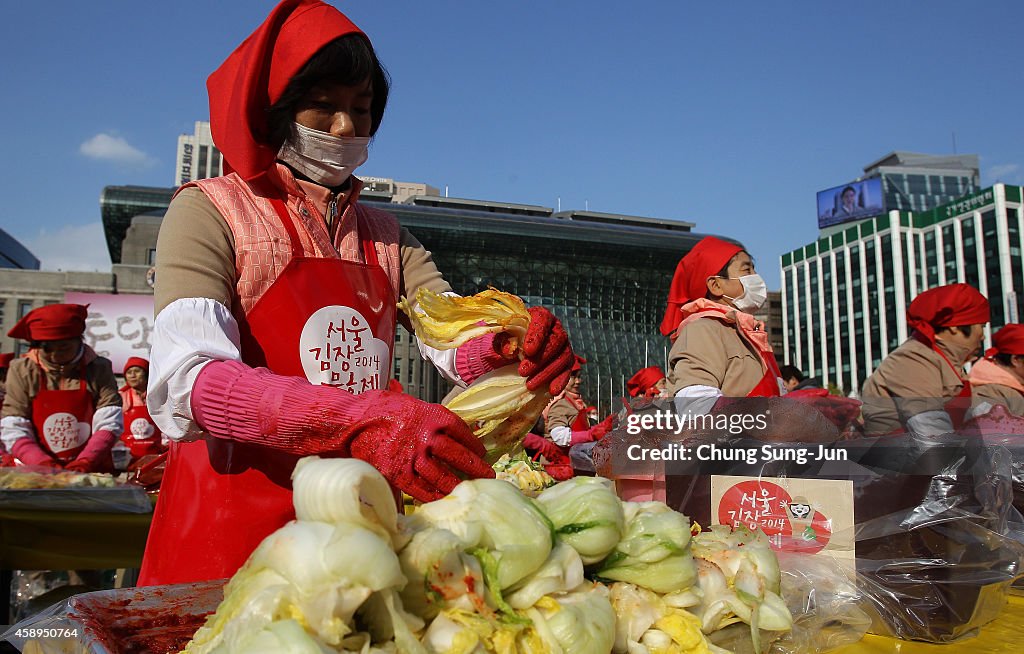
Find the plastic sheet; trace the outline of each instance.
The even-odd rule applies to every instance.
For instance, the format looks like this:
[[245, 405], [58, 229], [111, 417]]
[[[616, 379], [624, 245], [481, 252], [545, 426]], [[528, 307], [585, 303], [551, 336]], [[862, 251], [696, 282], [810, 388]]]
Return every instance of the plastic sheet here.
[[[734, 435], [718, 430], [646, 429], [632, 435], [621, 429], [605, 437], [593, 452], [599, 474], [635, 483], [663, 483], [666, 503], [703, 524], [719, 521], [711, 516], [711, 475], [744, 476], [762, 480], [803, 478], [851, 481], [853, 490], [856, 582], [860, 592], [860, 608], [871, 617], [870, 632], [911, 640], [951, 642], [992, 621], [1004, 606], [1009, 588], [1024, 566], [1024, 546], [1017, 539], [1020, 535], [1019, 515], [1013, 506], [1014, 456], [1006, 446], [986, 438], [954, 435], [924, 441], [908, 436], [825, 442], [816, 426], [811, 433], [802, 432], [797, 418], [784, 425], [769, 425], [766, 438], [752, 438], [749, 430]], [[670, 444], [713, 444], [720, 449], [761, 448], [768, 441], [781, 450], [819, 444], [841, 461], [708, 461], [633, 462], [628, 455], [628, 447], [657, 448]], [[776, 405], [760, 401], [745, 408], [752, 415]]]
[[144, 488], [138, 485], [120, 482], [107, 475], [99, 475], [25, 466], [21, 467], [0, 469], [0, 507], [12, 510], [41, 511], [68, 511], [114, 513], [146, 513], [153, 510]]
[[226, 579], [194, 584], [101, 591], [75, 596], [11, 627], [0, 639], [8, 641], [22, 652], [38, 654], [166, 654], [180, 651], [223, 599], [223, 589]]

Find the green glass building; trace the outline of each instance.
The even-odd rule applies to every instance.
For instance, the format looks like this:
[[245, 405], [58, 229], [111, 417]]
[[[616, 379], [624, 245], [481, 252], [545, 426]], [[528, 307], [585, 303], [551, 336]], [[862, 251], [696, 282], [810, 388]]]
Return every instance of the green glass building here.
[[[548, 207], [426, 196], [417, 196], [395, 204], [390, 194], [365, 190], [360, 198], [390, 212], [433, 253], [435, 262], [455, 291], [468, 296], [491, 286], [521, 296], [528, 305], [544, 305], [562, 320], [578, 353], [589, 360], [583, 371], [583, 396], [603, 414], [615, 408], [625, 393], [625, 381], [639, 368], [649, 365], [665, 366], [669, 344], [659, 331], [670, 281], [678, 260], [704, 236], [691, 231], [693, 223], [642, 217], [577, 211], [556, 212]], [[172, 189], [141, 189], [137, 187], [106, 187], [100, 202], [113, 262], [133, 215], [153, 211], [152, 201], [170, 197]], [[450, 389], [429, 363], [422, 362], [410, 336], [400, 329], [396, 345], [394, 373], [407, 392], [427, 400], [439, 401]], [[127, 207], [136, 199], [141, 200], [135, 210]]]

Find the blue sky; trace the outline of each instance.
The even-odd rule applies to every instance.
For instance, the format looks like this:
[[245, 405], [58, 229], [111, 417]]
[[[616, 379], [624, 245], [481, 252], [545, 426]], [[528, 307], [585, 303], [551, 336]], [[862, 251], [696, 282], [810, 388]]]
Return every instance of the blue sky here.
[[[1024, 54], [1019, 38], [1024, 2], [705, 2], [374, 2], [335, 3], [369, 34], [394, 80], [390, 107], [361, 174], [447, 186], [452, 196], [595, 210], [693, 221], [699, 231], [729, 235], [747, 244], [772, 289], [778, 286], [778, 255], [817, 238], [815, 192], [858, 177], [863, 166], [894, 150], [949, 154], [955, 137], [958, 152], [981, 155], [982, 183], [1024, 183], [1024, 89], [1020, 83]], [[45, 268], [108, 269], [99, 218], [99, 194], [106, 184], [172, 185], [176, 138], [208, 115], [205, 78], [264, 17], [274, 3], [262, 0], [180, 1], [6, 3], [0, 34], [0, 80], [5, 91], [0, 116], [6, 130], [0, 225], [39, 255]]]

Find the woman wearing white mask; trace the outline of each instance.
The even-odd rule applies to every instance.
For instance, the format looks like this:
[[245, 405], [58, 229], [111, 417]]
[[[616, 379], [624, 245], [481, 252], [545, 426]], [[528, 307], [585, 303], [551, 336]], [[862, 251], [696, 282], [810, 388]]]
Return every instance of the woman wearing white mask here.
[[[395, 488], [423, 501], [442, 497], [465, 477], [493, 477], [482, 446], [465, 424], [446, 408], [387, 390], [399, 296], [413, 297], [420, 287], [442, 294], [450, 291], [427, 250], [388, 213], [359, 203], [361, 184], [351, 173], [366, 160], [368, 143], [382, 121], [390, 82], [365, 34], [336, 9], [317, 0], [284, 0], [208, 79], [212, 134], [229, 174], [183, 186], [170, 205], [159, 235], [148, 406], [155, 422], [172, 444], [142, 568], [140, 585], [177, 583], [222, 578], [233, 574], [263, 538], [293, 518], [290, 477], [298, 458], [312, 454], [361, 458], [375, 466]], [[520, 370], [531, 390], [543, 387], [557, 394], [566, 383], [574, 357], [563, 328], [547, 310], [533, 307]], [[502, 335], [488, 335], [447, 353], [421, 348], [448, 377], [462, 385], [513, 358]]]
[[784, 393], [778, 367], [763, 324], [751, 314], [763, 305], [767, 297], [765, 282], [755, 271], [753, 259], [741, 246], [712, 237], [704, 237], [678, 264], [673, 278], [661, 331], [672, 340], [669, 362], [670, 368], [666, 391], [687, 411], [704, 414], [711, 410], [719, 397], [773, 397]]

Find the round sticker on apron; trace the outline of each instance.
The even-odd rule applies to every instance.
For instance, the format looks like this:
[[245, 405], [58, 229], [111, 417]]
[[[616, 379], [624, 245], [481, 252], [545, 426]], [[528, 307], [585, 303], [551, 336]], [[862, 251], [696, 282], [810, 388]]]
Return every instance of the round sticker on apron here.
[[310, 383], [337, 387], [357, 394], [364, 391], [382, 389], [389, 376], [391, 362], [388, 345], [373, 335], [368, 322], [359, 312], [348, 307], [334, 305], [321, 308], [312, 314], [304, 325], [299, 339], [300, 357], [304, 373]]
[[75, 449], [83, 445], [88, 440], [91, 428], [89, 424], [79, 421], [73, 414], [65, 412], [56, 412], [48, 416], [44, 422], [42, 435], [51, 451], [58, 454]]
[[143, 440], [152, 437], [155, 432], [153, 425], [146, 418], [135, 418], [130, 424], [130, 430], [132, 437], [138, 440]]

